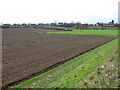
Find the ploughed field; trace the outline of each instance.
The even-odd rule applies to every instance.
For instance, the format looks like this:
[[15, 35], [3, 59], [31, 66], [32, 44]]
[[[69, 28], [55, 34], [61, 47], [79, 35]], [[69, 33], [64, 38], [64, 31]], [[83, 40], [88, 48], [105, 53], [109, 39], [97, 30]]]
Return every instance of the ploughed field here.
[[34, 73], [41, 71], [46, 68], [57, 63], [65, 60], [71, 57], [73, 57], [77, 55], [92, 49], [93, 48], [103, 44], [114, 39], [114, 37], [106, 37], [96, 36], [78, 35], [70, 35], [44, 34], [39, 34], [36, 32], [46, 32], [57, 31], [55, 30], [45, 30], [30, 28], [13, 28], [9, 29], [3, 29], [2, 32], [2, 66], [3, 64], [2, 71], [2, 75], [3, 87], [13, 82], [18, 81], [33, 74]]

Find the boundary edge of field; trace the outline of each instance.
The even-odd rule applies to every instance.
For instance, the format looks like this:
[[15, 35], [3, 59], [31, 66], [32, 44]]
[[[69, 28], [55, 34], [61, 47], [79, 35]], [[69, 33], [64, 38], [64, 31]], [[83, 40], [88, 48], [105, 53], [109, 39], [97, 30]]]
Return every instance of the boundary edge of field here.
[[0, 26], [0, 90], [1, 90], [2, 86], [2, 28]]

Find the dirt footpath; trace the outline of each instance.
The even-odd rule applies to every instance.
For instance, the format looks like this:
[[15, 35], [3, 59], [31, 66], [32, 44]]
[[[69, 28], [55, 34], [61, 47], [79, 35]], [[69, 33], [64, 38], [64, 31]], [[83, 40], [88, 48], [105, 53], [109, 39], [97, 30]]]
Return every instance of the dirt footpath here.
[[51, 31], [49, 32], [54, 31], [56, 30], [49, 30], [31, 29], [26, 29], [20, 28], [22, 29], [3, 29], [2, 46], [2, 61], [3, 65], [2, 70], [2, 74], [3, 86], [5, 86], [10, 83], [14, 82], [33, 74], [34, 73], [38, 72], [59, 62], [63, 61], [69, 58], [84, 52], [111, 40], [115, 39], [111, 37], [89, 36], [79, 35], [63, 35], [45, 34], [37, 34], [37, 32], [41, 32], [46, 31], [44, 32]]

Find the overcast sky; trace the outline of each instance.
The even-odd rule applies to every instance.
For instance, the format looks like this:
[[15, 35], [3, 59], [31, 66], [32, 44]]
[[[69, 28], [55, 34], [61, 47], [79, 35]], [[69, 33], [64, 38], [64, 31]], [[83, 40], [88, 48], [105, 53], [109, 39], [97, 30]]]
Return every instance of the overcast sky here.
[[110, 22], [112, 19], [116, 21], [114, 22], [118, 22], [118, 1], [120, 1], [120, 0], [0, 0], [0, 6], [1, 10], [0, 19], [0, 23], [12, 23], [10, 24], [17, 23], [49, 23], [57, 21], [58, 22], [72, 22], [70, 21], [85, 23], [93, 23], [93, 24], [97, 22]]

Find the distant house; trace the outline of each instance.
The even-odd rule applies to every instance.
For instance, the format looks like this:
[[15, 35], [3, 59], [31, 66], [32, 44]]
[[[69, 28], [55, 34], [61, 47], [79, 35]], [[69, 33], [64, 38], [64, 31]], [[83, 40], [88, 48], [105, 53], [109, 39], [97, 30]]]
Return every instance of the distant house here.
[[84, 29], [87, 30], [88, 28], [88, 24], [81, 24], [80, 29]]
[[58, 26], [64, 26], [64, 23], [60, 22], [62, 23], [58, 23]]
[[2, 28], [10, 28], [11, 25], [9, 24], [4, 24], [3, 23]]

